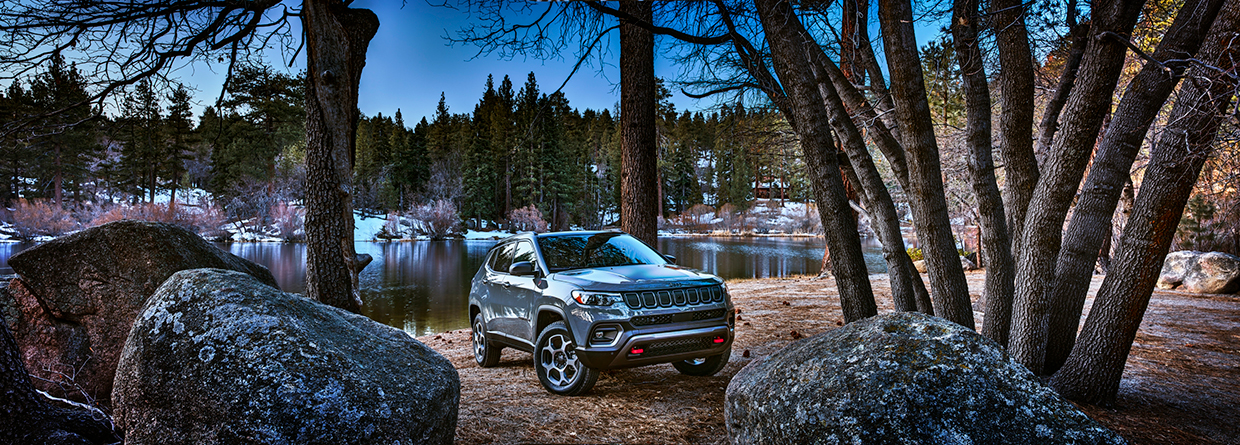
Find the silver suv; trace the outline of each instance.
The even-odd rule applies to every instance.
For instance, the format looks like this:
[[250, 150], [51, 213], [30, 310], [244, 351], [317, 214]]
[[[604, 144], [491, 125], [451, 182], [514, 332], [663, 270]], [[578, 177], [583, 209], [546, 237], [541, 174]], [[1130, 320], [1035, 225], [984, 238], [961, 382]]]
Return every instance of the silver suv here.
[[721, 370], [728, 361], [733, 340], [735, 312], [722, 278], [673, 264], [673, 257], [661, 255], [642, 241], [620, 231], [594, 232], [522, 233], [503, 240], [490, 250], [485, 262], [473, 279], [469, 299], [473, 346], [476, 362], [484, 368], [497, 365], [502, 348], [509, 347], [533, 353], [536, 371], [543, 386], [553, 394], [578, 395], [587, 392], [595, 383], [600, 370], [669, 363], [684, 375], [709, 376]]

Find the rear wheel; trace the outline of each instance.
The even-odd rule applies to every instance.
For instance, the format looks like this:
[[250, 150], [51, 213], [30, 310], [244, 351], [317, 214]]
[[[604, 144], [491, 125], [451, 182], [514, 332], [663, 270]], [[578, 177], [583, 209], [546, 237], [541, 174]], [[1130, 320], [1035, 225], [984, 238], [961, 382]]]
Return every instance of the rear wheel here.
[[730, 350], [718, 355], [685, 360], [671, 363], [682, 374], [693, 376], [710, 376], [715, 374], [722, 370], [727, 363], [730, 357]]
[[589, 391], [594, 386], [600, 371], [586, 366], [579, 361], [576, 352], [576, 347], [566, 326], [561, 320], [547, 326], [539, 335], [534, 354], [535, 369], [541, 383], [550, 393], [571, 396], [579, 395]]
[[502, 348], [491, 343], [485, 337], [485, 326], [481, 312], [473, 319], [472, 334], [473, 350], [477, 364], [481, 367], [492, 367], [498, 364], [501, 356]]

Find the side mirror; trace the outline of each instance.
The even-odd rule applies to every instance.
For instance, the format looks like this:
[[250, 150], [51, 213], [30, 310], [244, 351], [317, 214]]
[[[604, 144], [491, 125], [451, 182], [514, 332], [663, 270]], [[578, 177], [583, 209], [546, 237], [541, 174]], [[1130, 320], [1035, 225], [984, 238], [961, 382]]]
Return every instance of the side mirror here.
[[676, 264], [677, 259], [675, 256], [671, 255], [666, 255], [665, 253], [664, 257], [669, 263]]
[[528, 261], [520, 261], [522, 262], [517, 262], [511, 265], [508, 272], [512, 275], [520, 276], [533, 275], [535, 274], [535, 269], [533, 263]]

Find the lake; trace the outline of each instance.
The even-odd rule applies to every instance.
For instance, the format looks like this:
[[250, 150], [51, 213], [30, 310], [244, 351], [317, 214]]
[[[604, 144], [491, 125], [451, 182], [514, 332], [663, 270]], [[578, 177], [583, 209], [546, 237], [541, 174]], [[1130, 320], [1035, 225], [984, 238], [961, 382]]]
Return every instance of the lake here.
[[[374, 261], [363, 270], [359, 278], [364, 305], [361, 311], [372, 319], [404, 330], [416, 336], [459, 329], [467, 329], [469, 325], [467, 299], [470, 281], [480, 266], [486, 253], [497, 241], [491, 240], [449, 240], [443, 241], [389, 242], [356, 242], [356, 251], [374, 256]], [[726, 279], [780, 277], [799, 275], [815, 275], [820, 271], [824, 240], [816, 237], [659, 237], [659, 250], [677, 258], [677, 263], [718, 275]], [[303, 292], [305, 280], [304, 257], [306, 245], [298, 243], [231, 243], [219, 245], [222, 249], [268, 267], [284, 291]], [[867, 238], [864, 242], [867, 263], [870, 273], [884, 273], [886, 269], [877, 240]], [[32, 245], [19, 243], [0, 243], [0, 274], [12, 274], [7, 262], [9, 257]]]

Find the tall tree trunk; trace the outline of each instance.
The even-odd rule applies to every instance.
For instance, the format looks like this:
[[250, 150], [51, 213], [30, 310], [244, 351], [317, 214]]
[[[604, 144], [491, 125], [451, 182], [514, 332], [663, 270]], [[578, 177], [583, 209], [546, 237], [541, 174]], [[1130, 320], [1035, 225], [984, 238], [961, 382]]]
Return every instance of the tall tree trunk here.
[[[991, 151], [991, 110], [990, 93], [978, 38], [980, 15], [978, 0], [955, 0], [953, 4], [952, 30], [958, 62], [962, 73], [967, 112], [966, 137], [970, 153], [968, 161], [972, 185], [977, 201], [980, 237], [978, 259], [980, 264], [984, 253], [986, 275], [983, 296], [986, 306], [986, 320], [993, 316], [999, 321], [990, 325], [991, 339], [1002, 344], [1006, 344], [1005, 327], [995, 325], [1010, 319], [1011, 301], [1014, 286], [1015, 270], [1006, 223], [1002, 198], [997, 185]], [[983, 333], [987, 332], [987, 324], [983, 322]]]
[[[92, 413], [85, 410], [60, 408], [52, 405], [43, 397], [36, 392], [15, 341], [9, 330], [4, 316], [0, 316], [0, 412], [5, 413], [0, 418], [0, 442], [16, 444], [67, 443], [102, 444], [116, 443], [120, 440], [108, 424], [92, 418]], [[7, 292], [1, 288], [0, 292]]]
[[879, 14], [887, 59], [891, 76], [891, 89], [908, 164], [910, 186], [906, 191], [914, 204], [912, 208], [928, 271], [935, 315], [957, 323], [970, 329], [975, 329], [971, 303], [966, 281], [958, 256], [948, 214], [936, 137], [933, 130], [913, 24], [912, 9], [908, 0], [880, 0]]
[[[841, 141], [843, 150], [847, 157], [846, 173], [851, 173], [846, 179], [860, 185], [863, 192], [859, 197], [860, 202], [870, 215], [871, 221], [883, 247], [883, 255], [888, 267], [888, 273], [891, 284], [894, 306], [897, 311], [917, 311], [919, 298], [929, 301], [928, 293], [906, 250], [893, 200], [874, 162], [863, 137], [850, 117], [848, 111], [824, 67], [831, 63], [819, 45], [808, 47], [810, 64], [814, 70], [819, 92], [823, 98], [831, 126]], [[809, 41], [807, 32], [800, 34]]]
[[1066, 106], [1062, 129], [1056, 135], [1053, 148], [1044, 163], [1039, 182], [1029, 206], [1020, 243], [1012, 326], [1008, 346], [1008, 351], [1014, 359], [1036, 374], [1043, 375], [1048, 328], [1049, 301], [1055, 268], [1054, 262], [1060, 247], [1064, 219], [1083, 175], [1104, 117], [1110, 109], [1112, 95], [1123, 67], [1127, 46], [1114, 36], [1127, 39], [1140, 12], [1144, 0], [1100, 0], [1093, 3], [1090, 43], [1082, 62], [1079, 80]]
[[1064, 397], [1081, 402], [1096, 404], [1109, 404], [1115, 400], [1126, 361], [1181, 215], [1203, 165], [1210, 153], [1220, 124], [1231, 103], [1237, 84], [1234, 74], [1240, 66], [1240, 9], [1232, 5], [1223, 9], [1207, 37], [1198, 59], [1215, 66], [1211, 67], [1193, 66], [1191, 75], [1194, 79], [1181, 86], [1167, 126], [1153, 150], [1131, 218], [1126, 226], [1112, 274], [1106, 276], [1076, 344], [1064, 365], [1053, 377], [1051, 383]]
[[53, 193], [55, 205], [60, 206], [64, 204], [63, 195], [63, 171], [62, 148], [60, 144], [56, 144], [55, 151], [54, 164], [55, 172], [53, 180], [54, 186], [54, 193]]
[[[1001, 113], [999, 119], [1000, 155], [1005, 174], [1005, 186], [1002, 191], [1010, 245], [1013, 236], [1020, 237], [1027, 208], [1039, 177], [1038, 166], [1033, 147], [1034, 95], [1034, 68], [1026, 24], [1026, 7], [1021, 0], [995, 0], [991, 3], [992, 27], [995, 33], [1001, 71], [999, 77]], [[1010, 324], [1011, 296], [1006, 297], [1005, 307], [1004, 314], [992, 313], [990, 296], [987, 296], [987, 310], [982, 333], [1005, 346]]]
[[[1071, 24], [1070, 33], [1072, 41], [1055, 93], [1047, 104], [1041, 121], [1039, 125], [1039, 135], [1035, 150], [1035, 161], [1041, 162], [1054, 142], [1054, 137], [1060, 127], [1059, 120], [1063, 109], [1074, 88], [1080, 66], [1086, 50], [1090, 43], [1090, 24]], [[1023, 228], [1024, 220], [1019, 223]], [[1032, 195], [1032, 190], [1030, 190], [1030, 200]]]
[[1112, 217], [1124, 184], [1147, 131], [1188, 66], [1187, 59], [1195, 55], [1224, 1], [1220, 0], [1186, 0], [1176, 18], [1152, 55], [1155, 60], [1169, 61], [1165, 64], [1148, 62], [1128, 85], [1099, 146], [1074, 210], [1058, 255], [1051, 294], [1045, 372], [1052, 375], [1063, 363], [1073, 346], [1095, 263], [1104, 240], [1109, 239]]
[[770, 44], [773, 64], [787, 94], [794, 118], [791, 121], [800, 138], [823, 225], [827, 246], [831, 253], [832, 271], [836, 278], [845, 322], [857, 321], [878, 314], [869, 281], [855, 221], [846, 197], [835, 148], [828, 125], [829, 119], [809, 66], [805, 44], [798, 31], [802, 25], [787, 0], [762, 0], [755, 3], [767, 40]]
[[306, 123], [307, 144], [306, 213], [305, 229], [307, 240], [307, 297], [353, 312], [359, 312], [361, 303], [357, 281], [358, 271], [353, 239], [354, 223], [352, 205], [352, 167], [354, 162], [358, 114], [357, 101], [359, 84], [369, 43], [380, 25], [377, 16], [369, 10], [351, 8], [338, 0], [305, 0], [301, 14], [306, 35], [307, 60]]
[[[621, 109], [621, 229], [653, 246], [657, 246], [657, 216], [660, 210], [657, 170], [657, 157], [655, 112], [656, 108], [654, 69], [654, 41], [652, 33], [639, 25], [622, 19], [620, 27]], [[652, 2], [620, 2], [620, 8], [622, 12], [647, 22], [652, 22]]]

